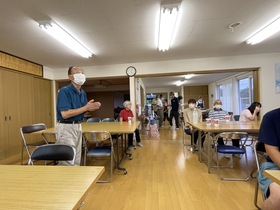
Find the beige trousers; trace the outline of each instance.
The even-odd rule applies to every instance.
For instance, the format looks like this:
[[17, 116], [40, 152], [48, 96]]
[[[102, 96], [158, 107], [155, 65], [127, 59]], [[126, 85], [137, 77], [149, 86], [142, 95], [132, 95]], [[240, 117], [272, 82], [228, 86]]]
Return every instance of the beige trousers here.
[[[71, 146], [75, 149], [76, 153], [76, 158], [75, 156], [74, 164], [75, 166], [79, 166], [81, 161], [82, 143], [82, 128], [81, 124], [68, 124], [58, 123], [56, 126], [56, 139], [58, 144], [65, 144]], [[72, 161], [59, 161], [59, 165], [74, 165], [70, 162]]]

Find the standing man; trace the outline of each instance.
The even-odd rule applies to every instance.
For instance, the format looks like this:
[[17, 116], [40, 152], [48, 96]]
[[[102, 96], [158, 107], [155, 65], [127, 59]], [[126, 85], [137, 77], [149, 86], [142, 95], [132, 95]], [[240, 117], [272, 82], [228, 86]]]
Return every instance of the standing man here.
[[179, 99], [176, 97], [175, 97], [173, 92], [170, 92], [171, 101], [171, 105], [172, 109], [171, 107], [170, 118], [170, 127], [172, 127], [173, 123], [172, 124], [173, 117], [175, 118], [176, 128], [177, 129], [179, 129], [179, 107], [180, 109], [179, 103]]
[[160, 95], [157, 99], [156, 105], [157, 107], [157, 115], [159, 118], [159, 125], [160, 129], [162, 127], [163, 119], [164, 115], [163, 117], [163, 107], [164, 109], [162, 101], [162, 96], [160, 93]]
[[[88, 102], [85, 91], [81, 89], [82, 86], [86, 80], [83, 69], [77, 66], [73, 66], [68, 69], [68, 77], [71, 82], [71, 84], [60, 89], [58, 94], [57, 105], [57, 118], [58, 122], [56, 126], [57, 137], [57, 143], [61, 144], [65, 144], [73, 147], [76, 151], [76, 155], [74, 165], [80, 165], [81, 158], [82, 136], [82, 130], [81, 123], [83, 119], [84, 113], [88, 111], [94, 111], [100, 108], [101, 104], [102, 103], [96, 102], [95, 103], [93, 99]], [[72, 165], [70, 161], [60, 161], [59, 164], [62, 165]]]

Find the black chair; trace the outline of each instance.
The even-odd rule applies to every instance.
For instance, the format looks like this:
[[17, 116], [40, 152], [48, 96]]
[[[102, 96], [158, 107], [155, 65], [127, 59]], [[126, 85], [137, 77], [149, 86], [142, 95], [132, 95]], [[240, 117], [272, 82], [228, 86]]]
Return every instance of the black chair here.
[[[246, 150], [246, 143], [248, 136], [248, 134], [244, 132], [224, 132], [217, 134], [214, 138], [214, 146], [216, 155], [217, 163], [216, 167], [218, 168], [218, 173], [220, 178], [224, 180], [237, 181], [246, 181], [248, 180], [250, 176], [249, 172], [249, 168]], [[247, 177], [243, 178], [230, 178], [222, 177], [220, 173], [220, 168], [233, 168], [235, 164], [233, 160], [232, 161], [232, 165], [228, 167], [229, 166], [220, 166], [220, 163], [218, 155], [220, 153], [226, 155], [245, 155]], [[220, 145], [218, 144], [218, 140], [219, 138], [228, 139], [242, 139], [242, 141], [240, 141], [240, 147], [236, 147], [231, 145]]]
[[101, 119], [97, 117], [95, 117], [87, 119], [86, 123], [87, 122], [101, 122]]
[[[261, 163], [265, 161], [267, 156], [267, 154], [265, 148], [264, 143], [257, 141], [255, 141], [254, 144], [254, 153], [256, 162], [257, 170], [259, 173]], [[256, 208], [260, 210], [261, 209], [258, 205], [257, 203], [258, 199], [259, 185], [258, 180], [256, 180], [255, 192], [254, 197], [254, 204], [256, 207]], [[262, 197], [264, 201], [264, 197], [262, 193]]]
[[22, 138], [22, 143], [21, 160], [21, 164], [23, 164], [23, 156], [24, 148], [26, 149], [28, 156], [29, 159], [31, 156], [30, 146], [31, 147], [35, 148], [34, 147], [50, 143], [44, 137], [44, 136], [40, 134], [40, 135], [42, 138], [33, 140], [35, 139], [34, 138], [32, 139], [30, 134], [47, 129], [46, 125], [42, 123], [38, 123], [40, 124], [35, 124], [21, 127], [20, 130], [20, 131]]
[[73, 165], [74, 164], [75, 156], [75, 149], [72, 147], [68, 145], [56, 144], [48, 144], [46, 145], [38, 146], [32, 153], [30, 158], [28, 162], [28, 165], [33, 165], [33, 161], [36, 160], [36, 161], [40, 160], [47, 161], [72, 161]]
[[101, 121], [104, 122], [115, 122], [117, 121], [113, 118], [105, 118]]
[[[116, 167], [116, 161], [115, 156], [113, 143], [111, 135], [108, 131], [89, 131], [91, 132], [86, 132], [83, 134], [88, 146], [88, 143], [92, 142], [94, 144], [92, 149], [88, 148], [87, 147], [87, 151], [86, 156], [90, 158], [90, 161], [92, 157], [95, 158], [110, 158], [110, 177], [106, 180], [99, 180], [96, 182], [110, 182], [112, 179], [113, 172], [113, 168], [114, 164]], [[86, 165], [86, 162], [83, 164]]]
[[240, 115], [234, 115], [233, 117], [234, 121], [239, 121]]

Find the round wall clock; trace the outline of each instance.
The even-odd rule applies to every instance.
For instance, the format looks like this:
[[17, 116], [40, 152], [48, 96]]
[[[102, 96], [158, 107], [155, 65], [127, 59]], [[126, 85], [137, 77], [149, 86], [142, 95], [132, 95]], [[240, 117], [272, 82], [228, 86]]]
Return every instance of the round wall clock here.
[[137, 72], [135, 67], [131, 66], [129, 66], [126, 70], [126, 74], [130, 77], [132, 77], [136, 75], [136, 71]]

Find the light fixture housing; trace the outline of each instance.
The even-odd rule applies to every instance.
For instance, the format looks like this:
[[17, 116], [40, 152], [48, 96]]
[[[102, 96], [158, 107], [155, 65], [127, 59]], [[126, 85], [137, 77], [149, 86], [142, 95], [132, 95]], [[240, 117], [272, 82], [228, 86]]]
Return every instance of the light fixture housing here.
[[186, 82], [184, 80], [180, 80], [175, 83], [176, 86], [180, 86], [184, 84]]
[[159, 23], [158, 45], [159, 52], [160, 51], [164, 51], [169, 50], [170, 45], [172, 40], [173, 35], [174, 37], [174, 32], [177, 21], [178, 16], [179, 12], [180, 3], [173, 3], [175, 4], [170, 4], [162, 5], [161, 8]]
[[185, 74], [185, 79], [190, 79], [196, 75], [193, 74], [187, 74], [186, 76]]
[[278, 32], [279, 32], [280, 28], [280, 17], [279, 17], [275, 19], [267, 25], [261, 29], [256, 33], [249, 38], [245, 43], [253, 45], [259, 43], [264, 40]]
[[56, 39], [75, 52], [83, 57], [88, 58], [92, 56], [92, 53], [76, 39], [69, 33], [54, 21], [52, 20], [47, 20], [43, 21], [38, 21], [39, 25], [40, 28]]

